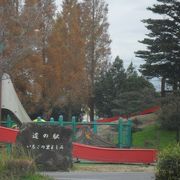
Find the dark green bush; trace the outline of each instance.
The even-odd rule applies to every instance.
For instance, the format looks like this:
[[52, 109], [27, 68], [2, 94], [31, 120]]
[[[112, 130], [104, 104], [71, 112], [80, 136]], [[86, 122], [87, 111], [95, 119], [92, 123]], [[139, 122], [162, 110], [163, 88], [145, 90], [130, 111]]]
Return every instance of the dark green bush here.
[[161, 110], [158, 118], [159, 120], [159, 122], [162, 128], [164, 128], [168, 130], [171, 130], [176, 131], [176, 141], [179, 142], [180, 142], [180, 91], [176, 92], [174, 92], [174, 93], [166, 97], [161, 100]]
[[165, 149], [161, 152], [160, 153], [158, 158], [157, 169], [156, 176], [156, 180], [180, 180], [180, 146], [178, 143], [177, 145], [173, 147], [169, 147]]

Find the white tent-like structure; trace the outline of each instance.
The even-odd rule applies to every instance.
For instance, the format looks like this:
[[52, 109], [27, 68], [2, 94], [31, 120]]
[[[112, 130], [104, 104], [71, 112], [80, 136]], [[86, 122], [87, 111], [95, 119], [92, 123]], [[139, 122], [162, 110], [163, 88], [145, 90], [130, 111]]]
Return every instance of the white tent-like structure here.
[[17, 118], [21, 123], [25, 123], [32, 122], [30, 118], [26, 112], [19, 99], [16, 93], [12, 82], [9, 75], [7, 74], [3, 74], [2, 81], [1, 98], [1, 107], [2, 109], [6, 109], [12, 112]]

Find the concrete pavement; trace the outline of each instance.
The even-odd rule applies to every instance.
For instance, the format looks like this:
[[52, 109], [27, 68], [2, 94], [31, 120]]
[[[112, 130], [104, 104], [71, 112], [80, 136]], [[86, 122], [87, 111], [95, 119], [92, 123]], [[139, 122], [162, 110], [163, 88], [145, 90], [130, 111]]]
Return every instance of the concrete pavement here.
[[41, 174], [44, 174], [54, 178], [56, 180], [155, 180], [155, 176], [154, 173], [140, 172], [45, 172]]

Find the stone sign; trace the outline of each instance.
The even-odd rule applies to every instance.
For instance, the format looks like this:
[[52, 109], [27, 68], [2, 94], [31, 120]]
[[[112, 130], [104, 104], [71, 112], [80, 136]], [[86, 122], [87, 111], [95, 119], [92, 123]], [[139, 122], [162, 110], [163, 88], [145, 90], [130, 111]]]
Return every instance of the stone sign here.
[[61, 170], [66, 171], [72, 167], [72, 131], [73, 130], [62, 127], [58, 125], [50, 125], [46, 123], [39, 124], [35, 123], [30, 123], [23, 125], [22, 129], [19, 134], [17, 138], [17, 143], [21, 143], [23, 147], [32, 153], [35, 158], [36, 163], [41, 169], [49, 171], [52, 170]]

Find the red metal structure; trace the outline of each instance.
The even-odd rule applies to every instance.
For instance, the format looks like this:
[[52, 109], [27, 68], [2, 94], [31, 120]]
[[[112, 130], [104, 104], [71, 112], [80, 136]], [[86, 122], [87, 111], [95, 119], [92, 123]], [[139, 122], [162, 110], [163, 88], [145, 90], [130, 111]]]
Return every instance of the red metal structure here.
[[12, 129], [0, 126], [0, 142], [8, 143], [12, 144], [10, 143], [15, 143], [16, 141], [16, 137], [19, 131], [19, 130]]
[[[143, 111], [138, 114], [134, 115], [130, 115], [132, 116], [129, 118], [139, 115], [144, 115], [156, 112], [157, 111], [160, 109], [160, 106], [156, 106], [149, 108]], [[126, 118], [126, 115], [120, 115], [118, 116], [117, 116], [109, 118], [105, 118], [97, 120], [97, 122], [112, 122], [116, 121], [120, 118]]]
[[[73, 151], [72, 153], [74, 158], [77, 158], [86, 160], [102, 162], [109, 163], [141, 163], [148, 164], [156, 162], [157, 158], [157, 150], [153, 149], [129, 149], [109, 148], [103, 148], [92, 146], [75, 143], [73, 143]], [[0, 142], [8, 143], [12, 143], [11, 144], [16, 142], [16, 137], [19, 131], [14, 129], [7, 128], [0, 126]]]
[[157, 150], [153, 149], [128, 149], [108, 148], [103, 148], [86, 145], [75, 143], [73, 143], [73, 157], [75, 158], [87, 160], [92, 161], [104, 162], [109, 163], [139, 163], [150, 164], [156, 162], [157, 158]]

